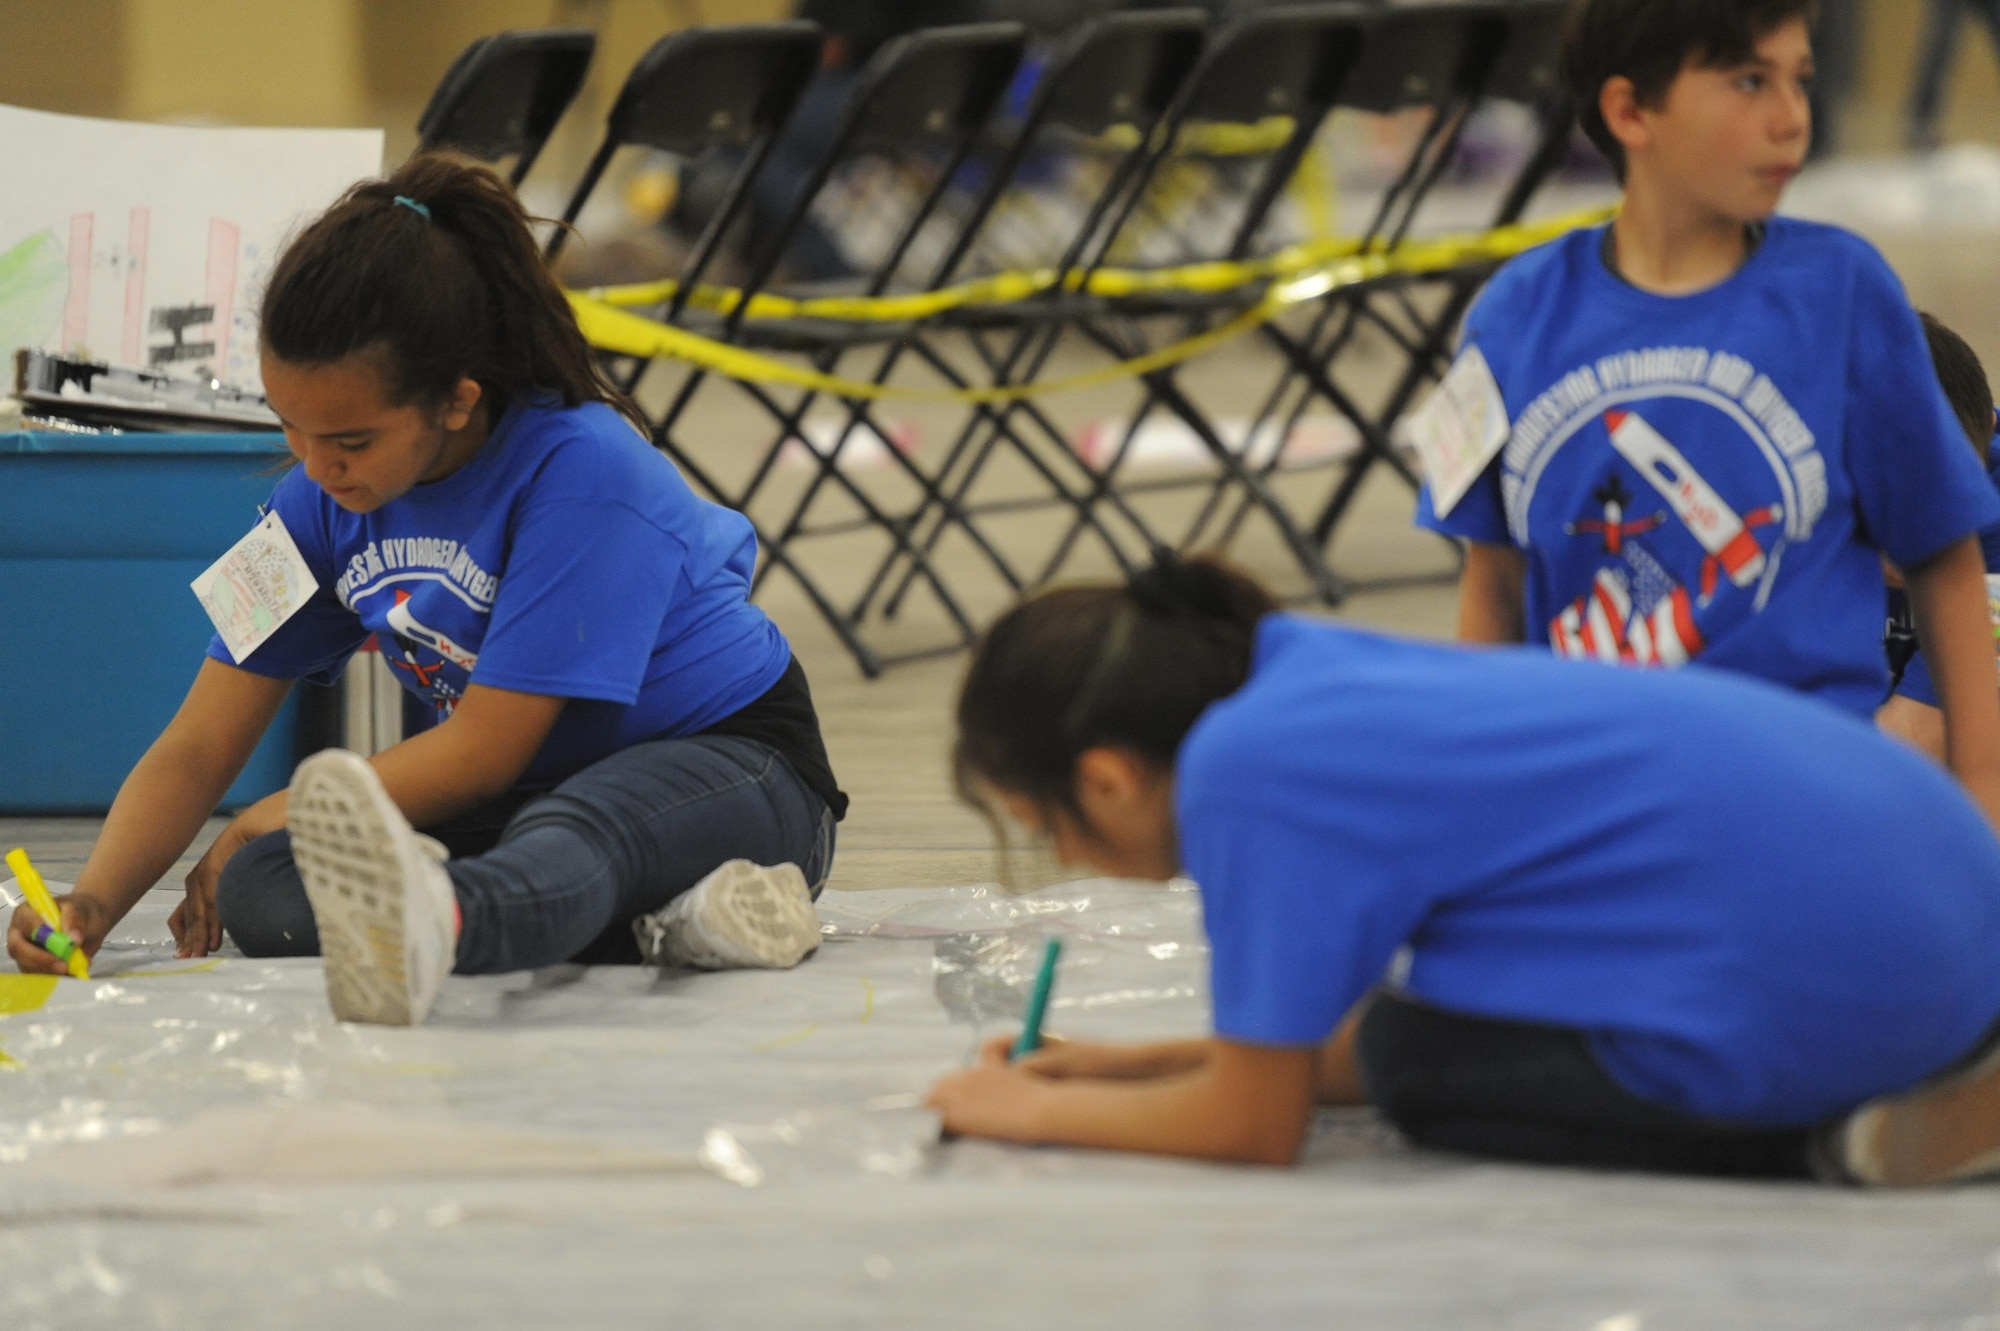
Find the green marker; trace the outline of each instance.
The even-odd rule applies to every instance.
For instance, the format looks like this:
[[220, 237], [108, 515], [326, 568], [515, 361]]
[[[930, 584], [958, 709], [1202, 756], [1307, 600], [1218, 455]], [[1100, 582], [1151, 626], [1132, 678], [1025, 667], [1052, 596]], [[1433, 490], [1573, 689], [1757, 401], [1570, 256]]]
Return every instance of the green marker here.
[[1041, 1030], [1054, 980], [1056, 967], [1062, 948], [1061, 938], [1050, 938], [1046, 944], [1040, 969], [1026, 1011], [1023, 1029], [1014, 1047], [1011, 1058], [1017, 1060], [1042, 1046]]

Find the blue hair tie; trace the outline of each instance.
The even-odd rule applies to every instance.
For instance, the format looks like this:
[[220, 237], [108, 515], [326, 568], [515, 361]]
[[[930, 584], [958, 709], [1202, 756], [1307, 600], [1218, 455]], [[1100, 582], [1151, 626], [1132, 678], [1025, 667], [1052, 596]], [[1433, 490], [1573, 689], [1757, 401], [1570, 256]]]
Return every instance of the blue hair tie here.
[[398, 195], [394, 197], [393, 203], [407, 208], [421, 216], [425, 221], [430, 221], [432, 216], [430, 208], [424, 204], [410, 197]]

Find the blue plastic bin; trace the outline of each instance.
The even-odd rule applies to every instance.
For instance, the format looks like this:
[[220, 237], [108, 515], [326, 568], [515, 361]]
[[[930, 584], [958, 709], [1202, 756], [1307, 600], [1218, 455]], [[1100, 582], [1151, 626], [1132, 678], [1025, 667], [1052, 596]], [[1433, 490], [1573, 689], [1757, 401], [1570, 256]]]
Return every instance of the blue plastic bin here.
[[[202, 661], [213, 629], [188, 584], [254, 524], [289, 455], [277, 434], [204, 435], [0, 433], [0, 813], [99, 813], [108, 808], [127, 772], [173, 716]], [[298, 702], [295, 694], [224, 801], [239, 808], [285, 785], [295, 758]]]

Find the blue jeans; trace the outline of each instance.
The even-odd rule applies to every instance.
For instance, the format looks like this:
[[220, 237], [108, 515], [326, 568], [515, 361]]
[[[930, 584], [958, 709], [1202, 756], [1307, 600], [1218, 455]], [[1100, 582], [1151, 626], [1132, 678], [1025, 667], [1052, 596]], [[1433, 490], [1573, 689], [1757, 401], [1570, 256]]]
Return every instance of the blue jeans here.
[[[817, 897], [830, 869], [834, 846], [834, 816], [775, 750], [757, 741], [730, 736], [699, 736], [642, 743], [600, 760], [547, 793], [517, 794], [427, 830], [455, 856], [446, 866], [463, 917], [454, 970], [463, 974], [501, 973], [569, 961], [634, 964], [640, 960], [630, 923], [664, 906], [728, 859], [798, 864]], [[217, 909], [227, 934], [250, 957], [318, 955], [318, 932], [284, 831], [250, 841], [226, 864], [217, 886]]]

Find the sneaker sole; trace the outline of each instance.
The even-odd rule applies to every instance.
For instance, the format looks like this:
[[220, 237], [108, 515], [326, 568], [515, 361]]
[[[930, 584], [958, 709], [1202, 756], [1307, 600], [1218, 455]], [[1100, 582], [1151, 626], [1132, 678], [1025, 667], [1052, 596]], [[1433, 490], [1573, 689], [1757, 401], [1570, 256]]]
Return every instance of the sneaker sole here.
[[411, 1026], [413, 1005], [407, 978], [404, 894], [386, 885], [400, 881], [403, 871], [392, 834], [401, 817], [358, 756], [324, 754], [303, 763], [292, 784], [287, 808], [292, 847], [318, 927], [329, 1002], [337, 1020]]
[[783, 969], [795, 966], [819, 946], [820, 924], [801, 871], [793, 864], [765, 867], [739, 860], [724, 864], [694, 890], [704, 894], [693, 920], [705, 945], [734, 966]]
[[1854, 1125], [1867, 1182], [1889, 1187], [1919, 1187], [2000, 1174], [2000, 1050], [1995, 1050], [1971, 1068], [1929, 1087], [1921, 1087], [1865, 1112], [1862, 1121]]

